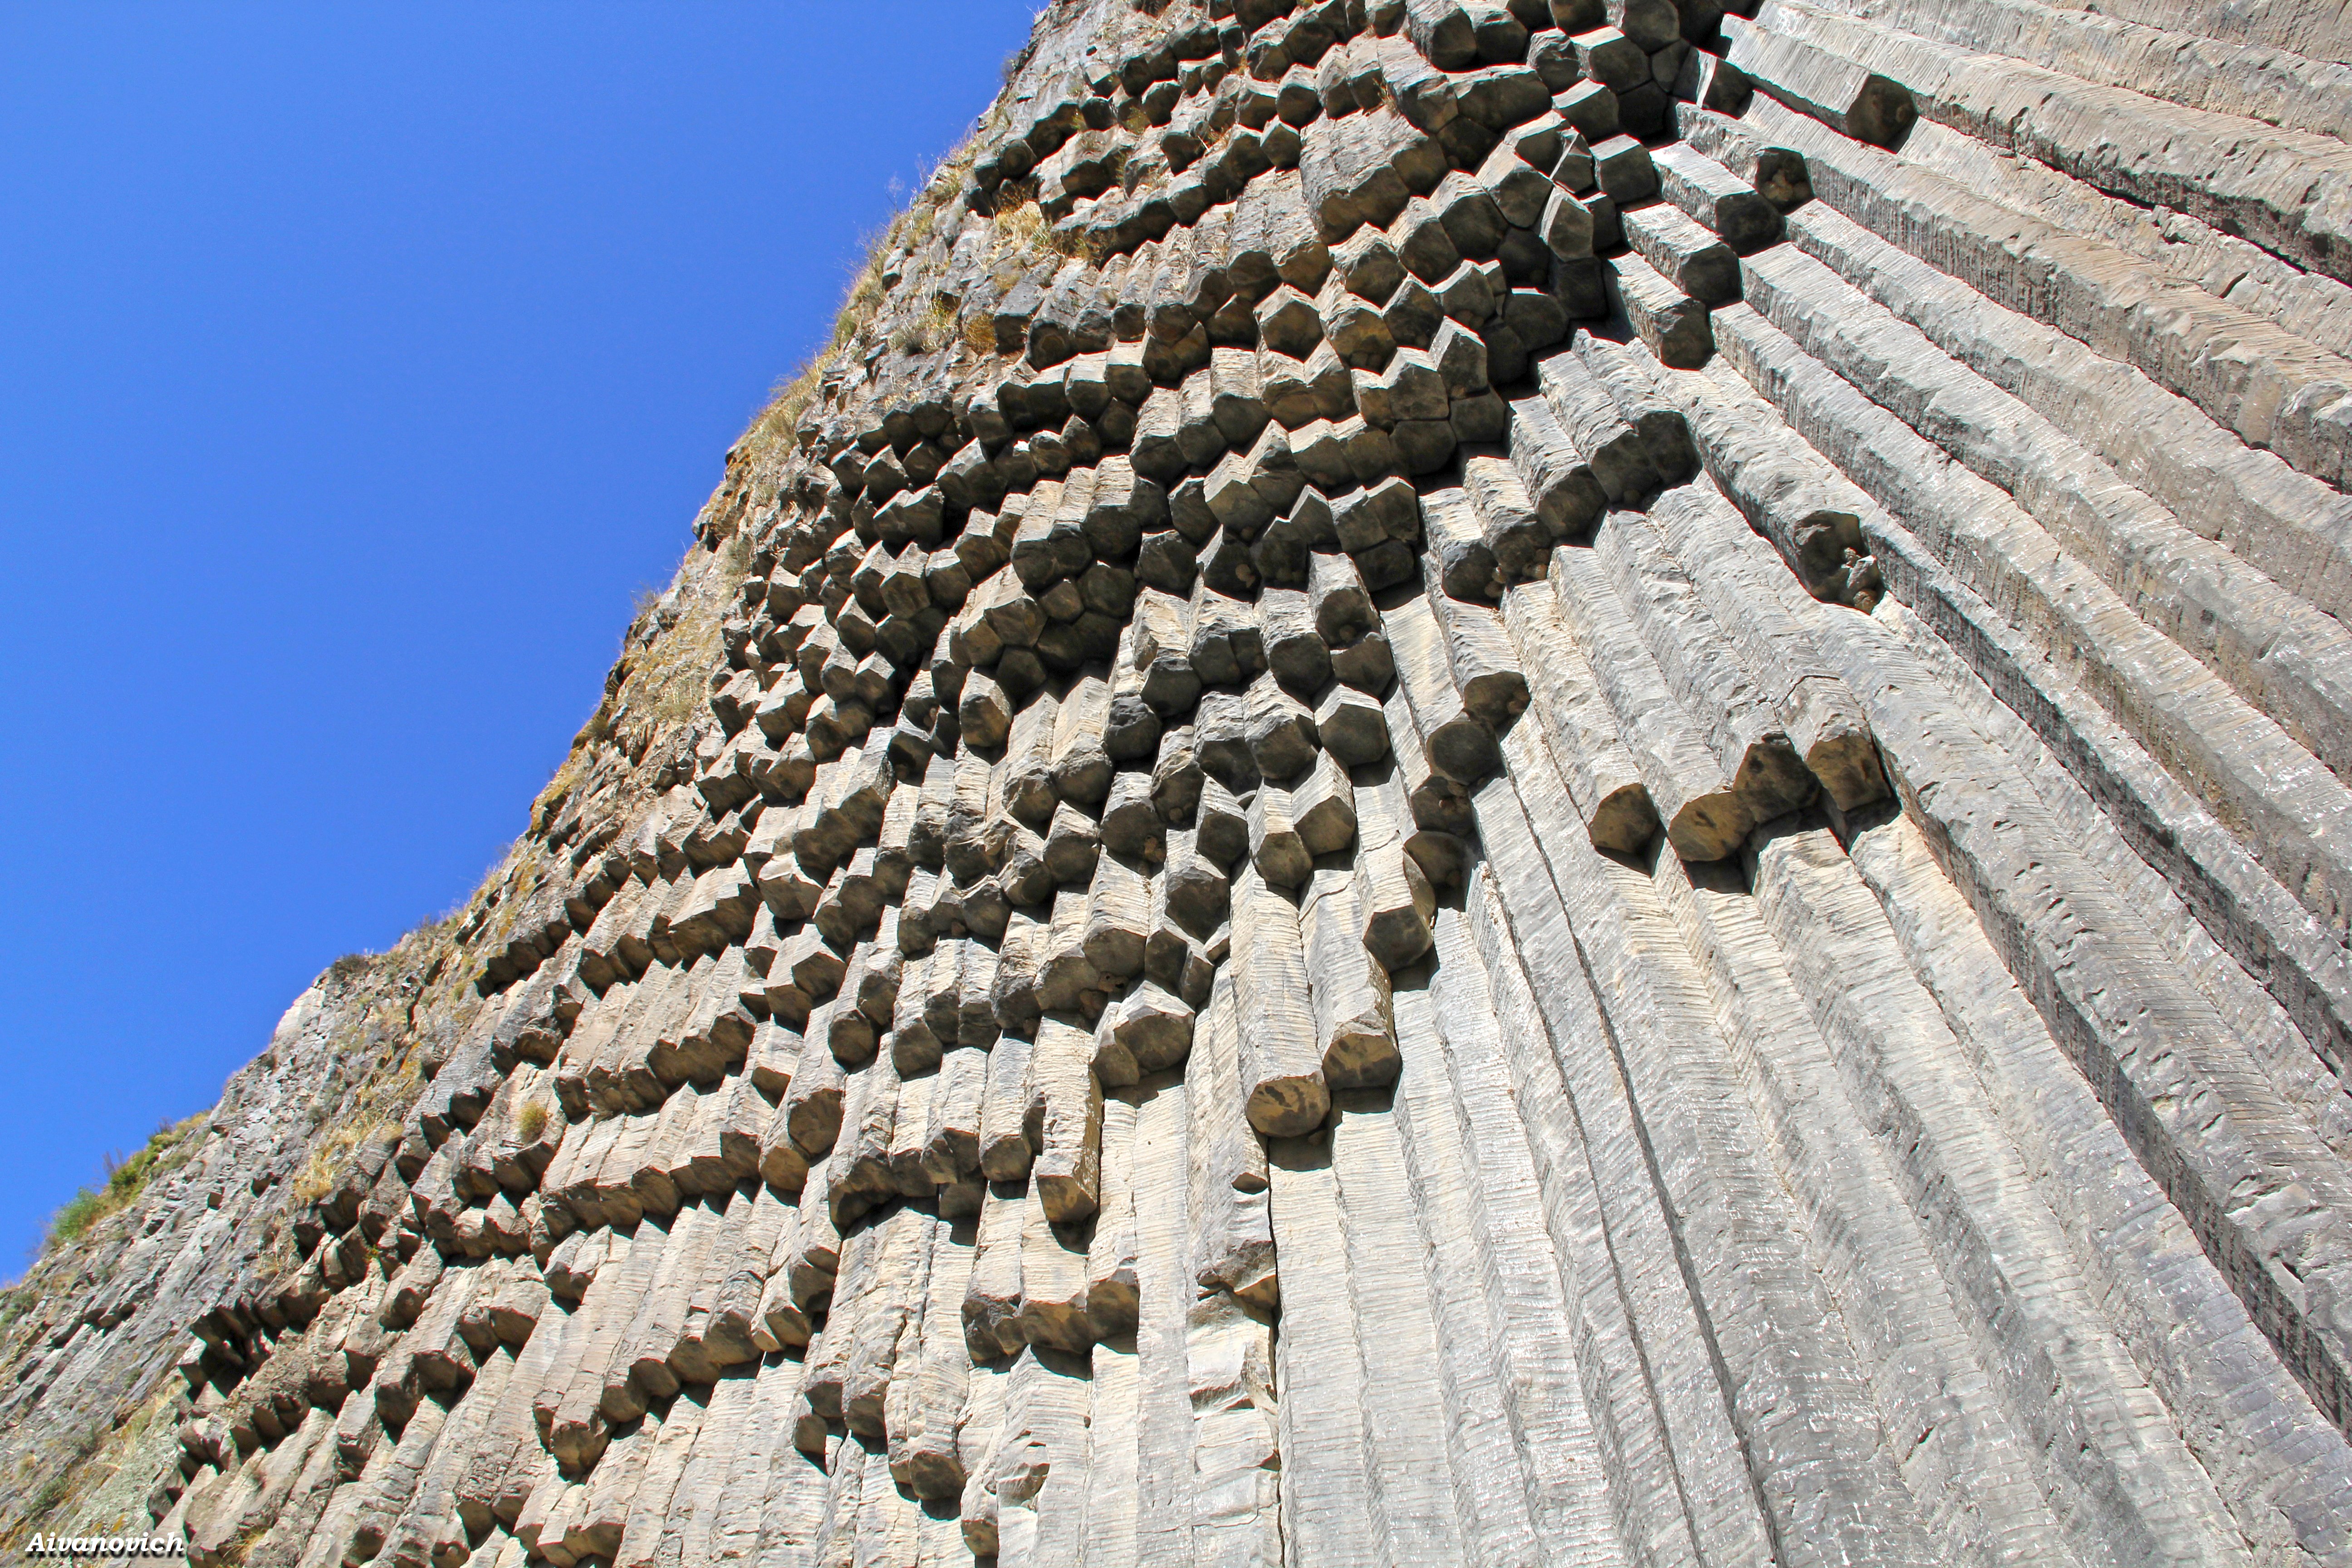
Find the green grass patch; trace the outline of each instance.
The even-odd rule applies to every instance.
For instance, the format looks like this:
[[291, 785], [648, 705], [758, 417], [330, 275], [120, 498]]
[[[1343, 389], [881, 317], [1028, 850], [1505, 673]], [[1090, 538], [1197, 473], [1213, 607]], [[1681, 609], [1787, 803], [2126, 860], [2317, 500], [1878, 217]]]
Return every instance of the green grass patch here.
[[181, 1146], [201, 1121], [201, 1115], [158, 1127], [144, 1147], [127, 1157], [110, 1153], [104, 1157], [105, 1181], [100, 1186], [83, 1186], [53, 1214], [46, 1232], [45, 1251], [76, 1241], [95, 1224], [135, 1201], [157, 1173], [176, 1167], [185, 1157]]

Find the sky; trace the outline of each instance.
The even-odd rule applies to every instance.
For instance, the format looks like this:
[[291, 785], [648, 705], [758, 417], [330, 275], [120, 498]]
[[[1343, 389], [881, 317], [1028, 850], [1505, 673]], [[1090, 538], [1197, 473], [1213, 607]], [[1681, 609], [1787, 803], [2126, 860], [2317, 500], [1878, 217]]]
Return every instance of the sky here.
[[462, 902], [511, 838], [597, 699], [637, 590], [667, 584], [730, 444], [781, 379], [822, 342], [863, 247], [989, 102], [1036, 0], [773, 0], [769, 4], [22, 4], [0, 0], [0, 1279], [16, 1273], [54, 1209], [162, 1123], [205, 1108], [318, 971]]

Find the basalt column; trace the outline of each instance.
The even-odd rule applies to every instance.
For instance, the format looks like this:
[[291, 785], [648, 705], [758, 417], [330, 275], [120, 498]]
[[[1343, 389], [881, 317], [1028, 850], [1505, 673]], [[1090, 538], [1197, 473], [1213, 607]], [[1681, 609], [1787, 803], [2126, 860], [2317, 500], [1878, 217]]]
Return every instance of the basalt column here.
[[[2029, 0], [1056, 0], [996, 103], [884, 242], [831, 353], [735, 447], [677, 587], [639, 620], [596, 720], [431, 977], [452, 994], [422, 1089], [310, 1194], [273, 1188], [287, 1247], [193, 1293], [132, 1289], [16, 1356], [46, 1371], [1, 1415], [0, 1458], [37, 1439], [46, 1390], [132, 1373], [125, 1334], [184, 1345], [152, 1510], [205, 1568], [881, 1564], [2352, 1564], [2352, 26], [2328, 6], [2134, 0], [2082, 12]], [[151, 1283], [209, 1233], [174, 1219], [141, 1265]]]

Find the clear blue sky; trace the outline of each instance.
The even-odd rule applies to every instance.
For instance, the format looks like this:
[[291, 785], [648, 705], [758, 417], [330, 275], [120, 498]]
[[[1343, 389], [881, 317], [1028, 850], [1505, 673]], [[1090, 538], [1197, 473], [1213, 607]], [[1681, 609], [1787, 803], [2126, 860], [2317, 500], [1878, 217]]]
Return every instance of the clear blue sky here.
[[988, 104], [1035, 0], [806, 0], [783, 4], [115, 5], [44, 0], [0, 5], [0, 1279], [14, 1276], [50, 1210], [158, 1124], [208, 1105], [312, 975], [342, 952], [382, 948], [470, 892], [593, 707], [636, 588], [666, 584], [731, 442], [775, 382], [822, 341], [866, 235]]

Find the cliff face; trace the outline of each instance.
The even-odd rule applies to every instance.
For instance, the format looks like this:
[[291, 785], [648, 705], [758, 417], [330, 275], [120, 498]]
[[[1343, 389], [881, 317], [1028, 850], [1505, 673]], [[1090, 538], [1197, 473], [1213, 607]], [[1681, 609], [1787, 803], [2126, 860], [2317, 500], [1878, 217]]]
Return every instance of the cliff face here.
[[974, 134], [885, 239], [825, 358], [737, 444], [676, 585], [634, 626], [599, 709], [508, 860], [458, 917], [322, 978], [135, 1202], [36, 1269], [0, 1342], [0, 1528], [184, 1531], [199, 1564], [526, 1563], [2352, 1563], [2352, 33], [2332, 7], [2158, 1], [2077, 13], [2023, 0], [1061, 0]]

